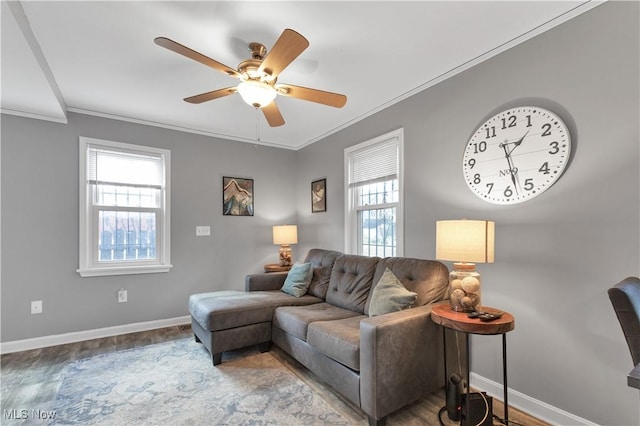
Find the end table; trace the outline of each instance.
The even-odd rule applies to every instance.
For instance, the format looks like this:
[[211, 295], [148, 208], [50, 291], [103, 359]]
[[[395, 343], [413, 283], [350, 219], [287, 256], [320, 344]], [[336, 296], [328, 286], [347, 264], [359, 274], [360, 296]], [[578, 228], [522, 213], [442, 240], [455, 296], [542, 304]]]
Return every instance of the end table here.
[[[515, 329], [515, 320], [512, 314], [493, 308], [482, 306], [481, 309], [483, 312], [494, 313], [503, 312], [502, 317], [498, 319], [488, 322], [484, 322], [477, 318], [469, 318], [465, 312], [459, 312], [451, 310], [449, 302], [434, 305], [431, 314], [431, 319], [437, 324], [443, 326], [443, 335], [445, 355], [445, 383], [447, 379], [446, 374], [446, 328], [465, 333], [467, 351], [466, 352], [466, 362], [467, 370], [466, 374], [467, 392], [467, 401], [469, 401], [470, 375], [469, 367], [470, 363], [470, 353], [469, 334], [486, 335], [502, 335], [503, 365], [504, 411], [505, 425], [509, 425], [508, 414], [507, 362], [506, 347], [506, 333]], [[466, 418], [470, 420], [469, 411], [470, 403], [466, 403]]]
[[265, 273], [276, 272], [283, 272], [288, 271], [292, 268], [291, 267], [290, 265], [286, 266], [282, 266], [278, 264], [268, 264], [264, 265], [264, 271]]

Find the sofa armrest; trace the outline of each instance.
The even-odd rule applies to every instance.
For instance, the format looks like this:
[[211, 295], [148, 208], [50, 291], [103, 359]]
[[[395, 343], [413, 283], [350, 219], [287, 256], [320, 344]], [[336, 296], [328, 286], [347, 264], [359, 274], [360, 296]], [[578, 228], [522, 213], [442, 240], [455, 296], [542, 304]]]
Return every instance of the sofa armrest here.
[[369, 416], [380, 419], [444, 385], [442, 329], [431, 320], [431, 304], [423, 306], [391, 313], [362, 320], [360, 324], [360, 353], [361, 407]]
[[276, 272], [272, 273], [268, 273], [248, 275], [245, 278], [245, 291], [249, 292], [252, 291], [261, 291], [280, 290], [283, 285], [288, 273], [289, 272]]

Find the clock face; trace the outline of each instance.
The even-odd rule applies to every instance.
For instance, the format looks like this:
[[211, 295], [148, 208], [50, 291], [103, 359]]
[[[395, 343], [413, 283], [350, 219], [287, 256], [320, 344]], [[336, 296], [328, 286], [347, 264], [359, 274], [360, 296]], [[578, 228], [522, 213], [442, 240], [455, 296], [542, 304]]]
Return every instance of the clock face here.
[[513, 204], [523, 202], [542, 194], [561, 176], [569, 160], [571, 148], [570, 135], [563, 121], [554, 113], [540, 107], [524, 106], [502, 111], [489, 119], [477, 129], [467, 144], [463, 156], [463, 171], [465, 180], [470, 189], [479, 197], [488, 202], [496, 204]]

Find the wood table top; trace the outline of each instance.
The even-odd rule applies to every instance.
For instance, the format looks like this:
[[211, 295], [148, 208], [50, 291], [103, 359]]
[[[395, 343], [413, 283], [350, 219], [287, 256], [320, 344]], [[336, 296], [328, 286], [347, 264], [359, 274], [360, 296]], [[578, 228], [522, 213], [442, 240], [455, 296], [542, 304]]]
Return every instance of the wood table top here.
[[264, 271], [267, 272], [281, 272], [288, 271], [292, 268], [291, 267], [290, 265], [285, 266], [281, 266], [280, 264], [267, 264], [265, 265], [264, 266]]
[[467, 333], [490, 335], [503, 334], [513, 330], [515, 327], [515, 320], [512, 314], [498, 309], [485, 306], [480, 307], [482, 312], [495, 313], [503, 312], [503, 314], [501, 318], [488, 322], [484, 322], [477, 318], [469, 318], [467, 312], [459, 312], [451, 310], [449, 301], [437, 304], [432, 307], [431, 319], [436, 323], [444, 327]]

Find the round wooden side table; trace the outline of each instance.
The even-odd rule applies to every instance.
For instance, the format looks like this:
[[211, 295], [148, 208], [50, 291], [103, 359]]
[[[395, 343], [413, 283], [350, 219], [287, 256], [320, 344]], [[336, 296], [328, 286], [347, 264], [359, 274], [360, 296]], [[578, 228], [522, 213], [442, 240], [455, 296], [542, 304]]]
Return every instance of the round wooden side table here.
[[[502, 335], [503, 367], [504, 409], [505, 425], [509, 425], [508, 414], [507, 362], [506, 343], [506, 333], [515, 329], [515, 320], [512, 314], [490, 307], [482, 306], [480, 310], [483, 312], [494, 313], [502, 312], [501, 318], [488, 322], [484, 322], [477, 318], [469, 318], [468, 313], [453, 311], [448, 301], [433, 306], [431, 314], [431, 319], [436, 323], [443, 327], [445, 374], [446, 377], [446, 328], [465, 333], [467, 351], [466, 352], [466, 363], [467, 369], [466, 374], [467, 392], [466, 419], [470, 419], [469, 408], [471, 404], [469, 402], [470, 373], [469, 369], [470, 361], [470, 351], [469, 338], [470, 334], [485, 335]], [[445, 383], [447, 379], [445, 376]]]

